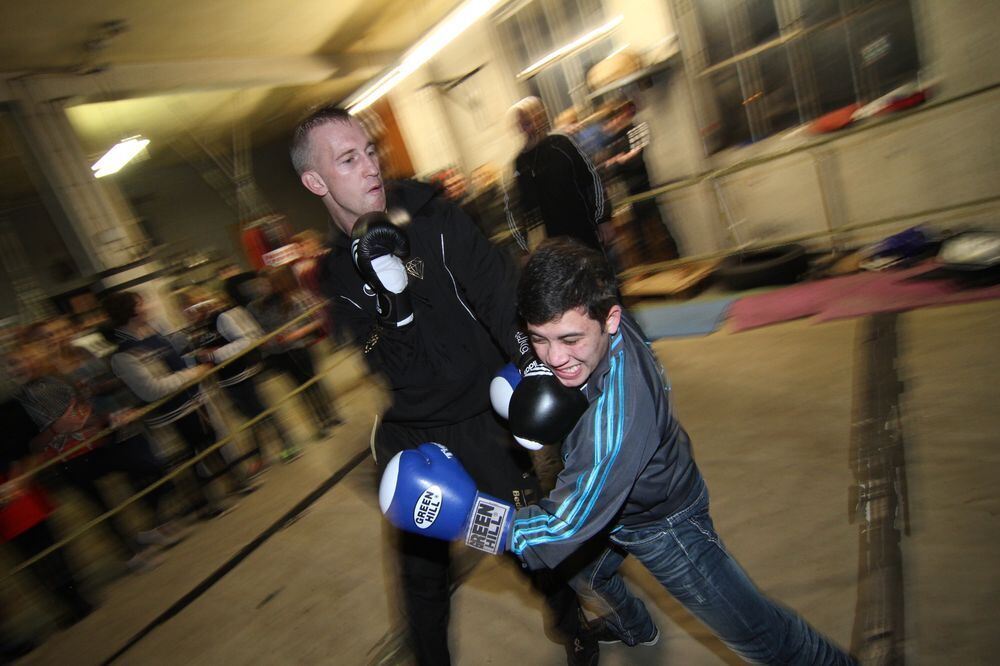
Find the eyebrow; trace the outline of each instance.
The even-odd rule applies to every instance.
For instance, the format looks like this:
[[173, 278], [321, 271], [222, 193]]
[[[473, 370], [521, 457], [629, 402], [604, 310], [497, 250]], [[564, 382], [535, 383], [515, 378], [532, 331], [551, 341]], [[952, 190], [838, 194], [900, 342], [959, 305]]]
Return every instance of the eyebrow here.
[[[350, 148], [337, 155], [336, 159], [339, 160], [352, 153], [357, 152], [357, 148]], [[367, 152], [370, 148], [374, 148], [375, 146], [374, 142], [370, 141], [365, 145], [364, 150]]]
[[[577, 332], [569, 332], [556, 337], [555, 339], [562, 340], [573, 337], [580, 337], [585, 334], [582, 332]], [[541, 338], [548, 340], [549, 338], [536, 332], [530, 331], [529, 329], [529, 335], [534, 337]]]
[[349, 155], [349, 154], [357, 152], [357, 148], [350, 148], [337, 155], [336, 159], [339, 160]]

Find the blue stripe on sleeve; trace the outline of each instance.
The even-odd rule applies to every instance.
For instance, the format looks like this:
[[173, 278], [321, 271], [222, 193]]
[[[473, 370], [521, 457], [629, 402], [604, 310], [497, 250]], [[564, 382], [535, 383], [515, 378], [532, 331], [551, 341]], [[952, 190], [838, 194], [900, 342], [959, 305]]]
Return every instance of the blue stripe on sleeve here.
[[[619, 350], [610, 360], [609, 382], [606, 390], [599, 399], [594, 415], [594, 467], [578, 476], [573, 492], [561, 502], [554, 513], [516, 521], [513, 525], [513, 552], [519, 555], [527, 548], [543, 544], [571, 539], [586, 523], [605, 485], [622, 445], [624, 429], [624, 411], [625, 403], [623, 350]], [[622, 336], [618, 333], [612, 341], [612, 348], [618, 347]]]

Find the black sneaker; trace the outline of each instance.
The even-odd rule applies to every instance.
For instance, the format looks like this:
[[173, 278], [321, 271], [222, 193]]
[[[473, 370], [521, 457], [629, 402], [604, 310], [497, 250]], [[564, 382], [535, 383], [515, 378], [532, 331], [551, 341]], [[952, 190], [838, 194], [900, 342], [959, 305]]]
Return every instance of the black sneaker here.
[[[607, 644], [624, 643], [623, 639], [614, 632], [608, 623], [601, 619], [590, 621], [591, 628], [591, 632], [595, 637], [596, 641], [601, 644]], [[638, 641], [636, 645], [649, 646], [656, 645], [659, 639], [659, 629], [654, 625], [653, 632], [651, 636], [647, 639]]]
[[568, 666], [597, 666], [599, 658], [599, 647], [598, 642], [594, 633], [590, 631], [582, 631], [565, 645]]

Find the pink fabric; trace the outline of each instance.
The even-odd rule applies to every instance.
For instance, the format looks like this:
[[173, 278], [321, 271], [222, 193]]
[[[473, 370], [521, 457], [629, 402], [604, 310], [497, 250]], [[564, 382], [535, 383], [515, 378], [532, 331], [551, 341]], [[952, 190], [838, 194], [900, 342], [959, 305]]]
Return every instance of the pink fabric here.
[[921, 307], [969, 302], [1000, 297], [1000, 286], [968, 289], [960, 288], [948, 280], [907, 280], [934, 269], [936, 264], [928, 262], [918, 266], [898, 271], [856, 274], [797, 285], [762, 294], [745, 297], [735, 302], [729, 310], [730, 330], [736, 332], [815, 315], [816, 322], [863, 316], [881, 312], [897, 312]]

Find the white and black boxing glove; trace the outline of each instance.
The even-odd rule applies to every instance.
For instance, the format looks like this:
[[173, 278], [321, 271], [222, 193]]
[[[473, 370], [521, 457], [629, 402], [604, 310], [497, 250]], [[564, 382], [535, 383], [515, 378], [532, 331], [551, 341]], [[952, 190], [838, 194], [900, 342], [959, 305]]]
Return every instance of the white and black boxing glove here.
[[380, 481], [379, 494], [380, 509], [389, 521], [402, 530], [441, 540], [463, 540], [468, 546], [493, 554], [504, 552], [509, 547], [511, 526], [515, 508], [510, 504], [479, 492], [475, 483], [460, 463], [446, 447], [436, 443], [425, 443], [414, 449], [408, 449], [396, 454], [389, 462]]
[[352, 258], [355, 266], [361, 276], [376, 294], [376, 306], [381, 321], [396, 327], [406, 326], [415, 320], [408, 290], [408, 275], [403, 261], [409, 254], [409, 240], [404, 230], [392, 222], [389, 215], [383, 212], [370, 212], [359, 217], [352, 230], [351, 239]]
[[508, 420], [511, 431], [519, 445], [531, 450], [537, 450], [546, 444], [554, 444], [560, 442], [569, 434], [590, 404], [581, 390], [564, 386], [548, 367], [538, 359], [528, 346], [522, 355], [517, 365], [510, 363], [503, 367], [492, 380], [490, 387], [490, 396], [493, 407], [500, 416]]

